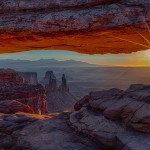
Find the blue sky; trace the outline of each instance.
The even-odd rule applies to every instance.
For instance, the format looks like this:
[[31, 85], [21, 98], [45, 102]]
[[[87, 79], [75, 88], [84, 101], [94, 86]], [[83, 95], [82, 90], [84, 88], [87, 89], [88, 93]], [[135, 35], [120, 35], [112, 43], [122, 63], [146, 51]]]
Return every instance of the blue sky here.
[[150, 50], [137, 52], [136, 53], [126, 54], [106, 54], [100, 55], [102, 54], [94, 55], [82, 54], [75, 52], [68, 51], [62, 50], [33, 50], [31, 51], [15, 53], [4, 54], [0, 54], [0, 59], [14, 59], [31, 60], [48, 59], [65, 60], [71, 60], [69, 59], [86, 62], [93, 64], [104, 65], [109, 65], [126, 66], [141, 66], [146, 65], [150, 66]]

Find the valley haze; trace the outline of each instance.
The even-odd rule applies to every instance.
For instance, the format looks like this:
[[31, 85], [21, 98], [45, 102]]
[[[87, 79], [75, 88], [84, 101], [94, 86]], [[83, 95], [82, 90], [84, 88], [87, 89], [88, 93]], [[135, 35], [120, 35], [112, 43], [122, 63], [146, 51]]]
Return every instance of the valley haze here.
[[68, 84], [70, 88], [70, 91], [78, 97], [82, 97], [83, 96], [91, 91], [104, 90], [109, 89], [114, 87], [122, 89], [126, 89], [130, 84], [150, 84], [150, 67], [143, 67], [145, 66], [138, 67], [116, 66], [98, 65], [90, 64], [86, 62], [79, 61], [73, 60], [69, 60], [59, 61], [55, 59], [43, 59], [31, 61], [32, 60], [17, 60], [5, 59], [1, 59], [0, 62], [0, 68], [10, 68], [20, 72], [37, 72], [38, 74], [38, 80], [41, 81], [46, 71], [53, 71], [58, 80], [58, 84], [59, 82], [60, 84], [61, 76], [64, 72], [68, 81]]

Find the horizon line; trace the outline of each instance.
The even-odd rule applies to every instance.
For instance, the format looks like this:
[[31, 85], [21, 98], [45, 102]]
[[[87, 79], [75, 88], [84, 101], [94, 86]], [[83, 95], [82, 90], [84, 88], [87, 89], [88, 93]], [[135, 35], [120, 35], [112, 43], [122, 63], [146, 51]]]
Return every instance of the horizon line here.
[[59, 62], [70, 61], [81, 62], [86, 63], [90, 65], [95, 65], [95, 67], [150, 67], [150, 65], [111, 65], [103, 64], [91, 63], [83, 61], [80, 61], [72, 59], [60, 60], [54, 58], [50, 58], [48, 59], [38, 59], [34, 60], [24, 59], [0, 59], [0, 61], [3, 60], [9, 60], [16, 61], [14, 60], [25, 61], [31, 61], [32, 63], [32, 61], [47, 60], [55, 60]]

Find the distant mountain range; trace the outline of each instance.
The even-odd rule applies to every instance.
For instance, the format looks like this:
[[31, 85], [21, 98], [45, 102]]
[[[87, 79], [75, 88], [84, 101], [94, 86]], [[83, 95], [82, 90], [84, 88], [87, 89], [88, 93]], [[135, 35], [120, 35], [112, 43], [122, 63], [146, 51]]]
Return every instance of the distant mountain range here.
[[38, 68], [36, 69], [43, 68], [56, 68], [60, 67], [60, 68], [77, 67], [98, 67], [98, 65], [90, 64], [85, 62], [72, 60], [59, 61], [54, 59], [42, 59], [33, 61], [27, 60], [14, 60], [8, 59], [2, 60], [1, 58], [0, 63], [0, 68], [7, 68], [20, 69], [24, 69], [22, 68], [26, 69], [29, 68], [27, 69], [35, 68], [33, 69]]

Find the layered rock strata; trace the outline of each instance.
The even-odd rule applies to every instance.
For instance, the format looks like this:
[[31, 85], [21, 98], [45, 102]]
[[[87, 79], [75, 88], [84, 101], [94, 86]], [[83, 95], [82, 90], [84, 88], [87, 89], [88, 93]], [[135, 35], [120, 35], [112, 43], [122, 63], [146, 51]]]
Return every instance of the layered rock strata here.
[[146, 85], [132, 85], [125, 91], [117, 89], [113, 89], [106, 91], [96, 92], [92, 92], [88, 95], [75, 104], [75, 111], [70, 116], [70, 125], [77, 131], [84, 134], [92, 139], [105, 148], [113, 150], [149, 150], [150, 130], [150, 115], [149, 111], [150, 109], [149, 98], [150, 86]]
[[0, 145], [0, 149], [3, 150], [15, 150], [19, 149], [24, 150], [36, 150], [34, 149], [43, 150], [75, 150], [102, 150], [98, 145], [91, 141], [87, 138], [81, 135], [76, 134], [67, 124], [67, 120], [68, 120], [67, 114], [53, 114], [46, 116], [36, 115], [26, 114], [22, 114], [18, 114], [10, 115], [0, 114], [0, 138], [1, 136]]
[[19, 75], [26, 80], [28, 84], [37, 85], [38, 84], [37, 73], [38, 72], [19, 72]]
[[4, 113], [8, 113], [25, 112], [32, 113], [45, 114], [48, 112], [47, 109], [47, 98], [45, 90], [43, 86], [39, 84], [35, 85], [29, 85], [17, 72], [8, 70], [1, 70], [0, 75], [0, 112]]
[[25, 82], [24, 78], [21, 77], [15, 70], [9, 69], [0, 69], [0, 81], [6, 81], [13, 82], [22, 83], [26, 83], [26, 80]]
[[14, 52], [27, 50], [44, 49], [61, 49], [77, 51], [77, 52], [93, 54], [100, 53], [127, 53], [150, 48], [149, 44], [150, 36], [149, 32], [150, 12], [150, 0], [87, 0], [89, 1], [77, 0], [79, 1], [73, 0], [69, 1], [61, 0], [54, 1], [48, 0], [43, 1], [37, 0], [30, 1], [22, 0], [2, 0], [0, 3], [0, 46], [0, 53], [10, 52]]
[[67, 81], [64, 73], [62, 76], [61, 86], [60, 84], [60, 90], [65, 91], [69, 91], [69, 86], [68, 88]]

